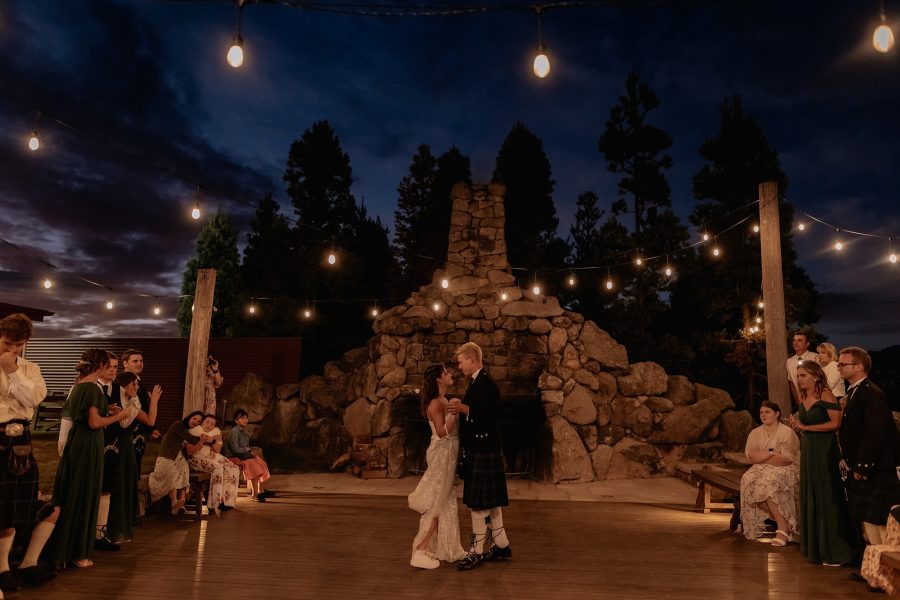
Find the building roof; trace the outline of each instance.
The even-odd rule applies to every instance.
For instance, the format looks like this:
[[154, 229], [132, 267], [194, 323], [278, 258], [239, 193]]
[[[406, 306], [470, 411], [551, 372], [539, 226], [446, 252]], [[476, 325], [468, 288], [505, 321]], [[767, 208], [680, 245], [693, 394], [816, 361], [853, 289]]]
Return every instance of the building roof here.
[[32, 321], [40, 322], [44, 321], [44, 317], [52, 316], [56, 313], [38, 308], [17, 305], [5, 303], [0, 303], [0, 318], [16, 313], [23, 313], [29, 317]]

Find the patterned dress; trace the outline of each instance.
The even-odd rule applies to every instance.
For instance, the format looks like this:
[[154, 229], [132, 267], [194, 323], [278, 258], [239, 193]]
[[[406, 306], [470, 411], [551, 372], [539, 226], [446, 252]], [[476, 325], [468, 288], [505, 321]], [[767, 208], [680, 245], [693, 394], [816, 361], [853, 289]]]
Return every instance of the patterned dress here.
[[871, 586], [884, 589], [890, 597], [895, 597], [900, 593], [900, 589], [895, 583], [895, 570], [887, 565], [883, 565], [881, 561], [882, 554], [886, 552], [900, 552], [900, 510], [900, 506], [894, 506], [887, 521], [886, 532], [882, 544], [867, 546], [864, 553], [861, 572]]
[[765, 532], [765, 520], [772, 518], [765, 502], [770, 498], [776, 505], [779, 511], [789, 524], [789, 535], [798, 531], [800, 468], [800, 442], [795, 433], [787, 426], [779, 423], [777, 429], [770, 435], [764, 425], [753, 430], [748, 437], [745, 452], [774, 448], [775, 452], [793, 461], [790, 465], [780, 466], [765, 463], [753, 464], [744, 474], [741, 481], [741, 517], [744, 536], [748, 539], [756, 539]]
[[[213, 451], [209, 444], [204, 444], [202, 448], [187, 460], [190, 468], [196, 471], [207, 472], [211, 474], [207, 502], [208, 509], [212, 510], [223, 504], [229, 507], [234, 506], [237, 496], [239, 484], [240, 468], [221, 454]], [[190, 430], [191, 434], [198, 436], [205, 433], [201, 426], [197, 426]], [[213, 436], [221, 432], [216, 428], [207, 434]]]
[[427, 549], [436, 559], [446, 561], [459, 561], [467, 554], [460, 544], [460, 536], [456, 493], [454, 485], [459, 447], [459, 438], [455, 430], [443, 438], [438, 436], [433, 423], [429, 419], [432, 435], [426, 454], [427, 469], [415, 490], [408, 498], [409, 506], [420, 514], [419, 528], [412, 545], [414, 552], [431, 528], [434, 519], [438, 518], [438, 529], [429, 541]]

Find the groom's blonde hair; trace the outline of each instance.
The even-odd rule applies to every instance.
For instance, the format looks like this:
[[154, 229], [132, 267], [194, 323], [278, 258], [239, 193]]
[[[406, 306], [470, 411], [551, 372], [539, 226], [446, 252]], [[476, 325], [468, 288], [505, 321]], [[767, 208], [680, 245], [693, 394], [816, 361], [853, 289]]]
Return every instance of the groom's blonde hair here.
[[456, 352], [457, 356], [461, 354], [469, 358], [474, 359], [481, 363], [483, 359], [483, 352], [479, 345], [474, 342], [466, 342], [459, 347]]

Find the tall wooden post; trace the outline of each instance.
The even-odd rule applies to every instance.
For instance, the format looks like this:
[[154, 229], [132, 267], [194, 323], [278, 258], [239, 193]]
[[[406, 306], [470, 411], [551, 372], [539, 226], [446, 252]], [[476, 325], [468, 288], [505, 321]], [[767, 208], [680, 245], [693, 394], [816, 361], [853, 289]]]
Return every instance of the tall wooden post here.
[[216, 271], [212, 269], [198, 269], [197, 279], [193, 302], [193, 307], [183, 405], [183, 416], [198, 410], [203, 410], [205, 394], [206, 371], [216, 276]]
[[766, 357], [768, 384], [768, 399], [777, 403], [781, 409], [782, 418], [787, 418], [791, 413], [791, 396], [788, 385], [786, 366], [787, 357], [785, 304], [782, 266], [780, 224], [777, 183], [770, 181], [759, 184], [760, 243], [761, 251], [764, 312], [766, 340]]

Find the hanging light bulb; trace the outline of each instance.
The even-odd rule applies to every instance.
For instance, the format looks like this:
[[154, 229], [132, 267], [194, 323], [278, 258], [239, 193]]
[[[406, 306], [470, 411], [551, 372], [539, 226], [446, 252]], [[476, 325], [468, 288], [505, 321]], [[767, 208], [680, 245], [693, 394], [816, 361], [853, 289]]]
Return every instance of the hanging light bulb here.
[[752, 231], [755, 233], [759, 233], [760, 229], [760, 227], [758, 224], [754, 224], [752, 227]]
[[840, 230], [836, 228], [836, 239], [834, 243], [833, 248], [837, 251], [842, 251], [844, 247], [844, 245], [840, 237]]
[[712, 253], [714, 257], [718, 257], [720, 256], [722, 252], [720, 248], [718, 247], [717, 242], [717, 238], [715, 238], [714, 241], [713, 250], [712, 248]]
[[53, 283], [49, 278], [46, 278], [43, 282], [42, 286], [46, 289], [50, 289], [52, 287]]
[[540, 295], [541, 291], [541, 287], [537, 284], [534, 284], [532, 289], [532, 293], [535, 295]]
[[159, 316], [161, 313], [161, 309], [159, 306], [155, 306], [153, 309], [153, 313], [155, 316]]
[[506, 292], [502, 292], [500, 295], [500, 297], [501, 301], [505, 301], [508, 299], [508, 295]]
[[377, 307], [373, 307], [370, 312], [371, 316], [373, 317], [377, 317], [379, 313], [378, 309]]
[[32, 131], [31, 135], [28, 142], [28, 146], [31, 151], [37, 151], [40, 147], [40, 143], [36, 131]]
[[607, 290], [611, 290], [613, 289], [614, 285], [612, 280], [608, 278], [605, 283], [605, 286]]
[[710, 237], [708, 233], [706, 232], [705, 231], [702, 235], [702, 240], [704, 241], [708, 241]]
[[670, 263], [669, 262], [669, 258], [670, 257], [666, 256], [666, 265], [664, 269], [664, 273], [667, 277], [671, 277], [673, 275], [674, 271]]
[[640, 256], [637, 256], [634, 261], [634, 262], [636, 266], [640, 267], [642, 266], [644, 261], [643, 260]]
[[757, 305], [759, 309], [763, 309], [764, 307], [764, 302], [761, 300], [760, 300]]
[[574, 287], [576, 284], [576, 280], [574, 274], [570, 274], [567, 281], [569, 287]]
[[114, 308], [114, 304], [112, 300], [110, 299], [108, 299], [105, 305], [105, 306], [107, 310], [111, 310]]
[[435, 302], [432, 307], [435, 312], [439, 311], [441, 307], [441, 306], [439, 302]]
[[254, 304], [250, 304], [248, 308], [248, 311], [250, 315], [255, 315], [257, 310], [255, 305]]
[[755, 319], [755, 321], [757, 324], [761, 324], [763, 321], [762, 317], [757, 316]]
[[237, 0], [238, 10], [238, 15], [237, 32], [233, 39], [232, 45], [228, 50], [226, 58], [229, 65], [234, 68], [238, 68], [242, 66], [244, 60], [244, 56], [242, 47], [243, 41], [241, 34], [242, 13], [243, 5], [243, 0]]
[[551, 71], [550, 63], [543, 40], [541, 9], [537, 7], [536, 11], [538, 19], [539, 29], [539, 45], [533, 63], [533, 72], [535, 76], [542, 79], [547, 77]]
[[881, 23], [874, 31], [872, 39], [873, 46], [879, 53], [886, 53], [891, 50], [894, 45], [895, 41], [894, 35], [892, 29], [887, 25], [886, 18], [884, 11], [884, 5], [882, 0], [881, 9]]
[[798, 225], [798, 230], [802, 232], [803, 230], [804, 232], [806, 228], [806, 224], [805, 223], [801, 221]]
[[308, 319], [311, 318], [312, 315], [311, 310], [307, 308], [307, 309], [304, 310], [303, 313], [304, 318]]
[[449, 286], [449, 281], [447, 278], [443, 278], [441, 281], [441, 286], [443, 289], [447, 289]]
[[191, 211], [191, 216], [194, 220], [198, 220], [200, 218], [201, 214], [200, 208], [199, 203], [196, 203]]
[[897, 256], [893, 249], [892, 244], [892, 238], [889, 238], [889, 254], [888, 259], [890, 263], [895, 264], [897, 263]]

